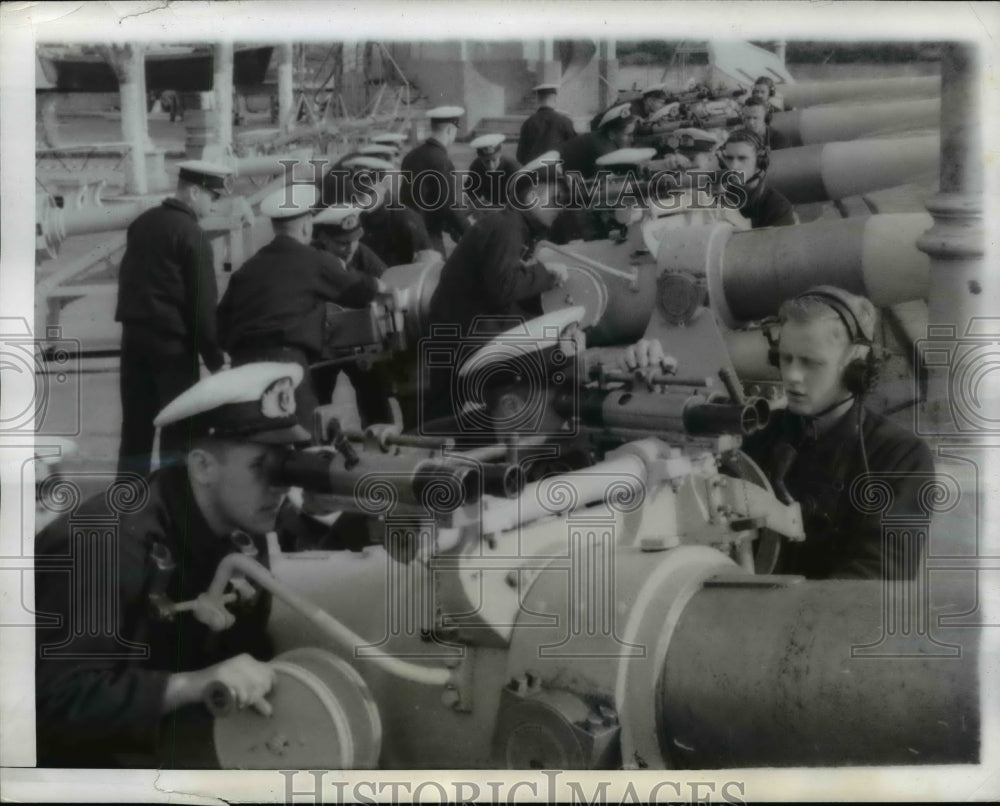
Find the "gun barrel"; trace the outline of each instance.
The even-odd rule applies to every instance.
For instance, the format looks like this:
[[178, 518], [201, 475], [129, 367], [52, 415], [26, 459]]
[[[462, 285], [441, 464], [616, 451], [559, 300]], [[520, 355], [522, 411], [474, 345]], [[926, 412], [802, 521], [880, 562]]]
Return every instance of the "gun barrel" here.
[[780, 93], [787, 105], [801, 108], [819, 105], [870, 100], [927, 97], [938, 96], [941, 91], [941, 76], [904, 76], [887, 78], [828, 81], [799, 82], [780, 85]]
[[770, 416], [766, 401], [755, 399], [745, 403], [709, 402], [705, 397], [667, 392], [652, 393], [644, 391], [606, 390], [591, 390], [581, 405], [581, 412], [584, 425], [594, 428], [617, 429], [629, 432], [684, 433], [694, 436], [701, 436], [725, 434], [750, 435], [765, 425]]
[[867, 139], [811, 145], [774, 151], [768, 173], [768, 183], [795, 205], [844, 198], [936, 176], [939, 169], [940, 137], [935, 135], [885, 139]]
[[[907, 619], [921, 594], [918, 583], [838, 580], [771, 586], [706, 585], [691, 598], [674, 632], [657, 687], [658, 723], [665, 728], [659, 744], [665, 760], [672, 768], [704, 768], [970, 762], [978, 754], [979, 716], [976, 676], [979, 630], [937, 629], [934, 638], [914, 626], [889, 635], [890, 597], [907, 604]], [[962, 585], [942, 580], [934, 593], [963, 597]], [[939, 624], [929, 613], [913, 609], [912, 617]], [[795, 702], [794, 715], [789, 715], [788, 702]]]
[[939, 127], [941, 103], [939, 98], [935, 98], [860, 104], [823, 106], [778, 113], [773, 116], [772, 129], [785, 137], [791, 147], [818, 143], [846, 141], [862, 137]]
[[[483, 486], [480, 467], [473, 463], [459, 463], [427, 459], [413, 454], [397, 456], [368, 452], [361, 454], [361, 461], [350, 469], [345, 468], [337, 455], [331, 451], [296, 451], [287, 458], [278, 474], [277, 483], [354, 500], [369, 495], [381, 500], [390, 500], [412, 506], [422, 506], [437, 512], [449, 512], [479, 500]], [[358, 503], [361, 510], [368, 510], [363, 503]]]
[[916, 248], [916, 240], [932, 223], [928, 213], [875, 215], [870, 217], [819, 221], [795, 226], [736, 232], [726, 223], [677, 230], [675, 238], [663, 239], [657, 257], [658, 268], [706, 276], [712, 308], [730, 328], [774, 314], [781, 302], [816, 285], [832, 284], [869, 297], [877, 306], [887, 306], [928, 296], [930, 262], [928, 256]]

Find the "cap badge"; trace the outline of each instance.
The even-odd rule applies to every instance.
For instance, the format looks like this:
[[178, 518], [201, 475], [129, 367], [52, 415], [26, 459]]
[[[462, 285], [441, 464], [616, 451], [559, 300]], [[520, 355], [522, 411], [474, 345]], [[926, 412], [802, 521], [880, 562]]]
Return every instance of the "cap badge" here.
[[360, 224], [359, 217], [355, 214], [351, 214], [344, 217], [342, 221], [341, 226], [344, 231], [355, 230]]
[[271, 383], [265, 390], [261, 397], [261, 412], [263, 416], [270, 419], [289, 416], [295, 413], [294, 384], [291, 377], [283, 377]]

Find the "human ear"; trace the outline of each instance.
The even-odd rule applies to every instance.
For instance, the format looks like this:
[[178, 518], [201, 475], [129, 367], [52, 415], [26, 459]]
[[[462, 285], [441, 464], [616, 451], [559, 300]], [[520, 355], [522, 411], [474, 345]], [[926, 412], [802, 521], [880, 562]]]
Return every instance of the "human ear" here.
[[187, 460], [188, 473], [192, 481], [204, 486], [211, 486], [214, 482], [218, 472], [218, 462], [215, 456], [209, 451], [203, 448], [194, 448], [188, 453]]

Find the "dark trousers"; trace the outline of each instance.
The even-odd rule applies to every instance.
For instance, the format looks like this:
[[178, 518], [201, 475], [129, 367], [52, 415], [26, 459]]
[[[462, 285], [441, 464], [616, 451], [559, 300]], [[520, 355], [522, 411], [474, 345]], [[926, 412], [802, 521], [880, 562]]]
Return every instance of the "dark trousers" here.
[[[157, 414], [171, 401], [196, 383], [200, 377], [197, 351], [179, 341], [167, 339], [145, 328], [125, 325], [123, 330], [120, 371], [120, 392], [122, 411], [122, 426], [118, 469], [120, 473], [133, 472], [145, 475], [149, 473], [155, 432], [153, 422]], [[186, 438], [182, 428], [168, 426], [162, 430], [160, 441], [160, 464], [164, 465], [184, 455], [186, 451]]]
[[341, 369], [346, 374], [355, 390], [360, 421], [363, 428], [379, 423], [391, 423], [393, 418], [389, 399], [391, 395], [391, 385], [383, 367], [375, 366], [367, 371], [352, 364], [341, 366], [331, 365], [312, 370], [312, 380], [315, 392], [320, 403], [324, 405], [330, 403]]
[[296, 414], [299, 423], [312, 434], [313, 428], [313, 418], [318, 402], [316, 394], [311, 380], [309, 366], [309, 357], [303, 349], [289, 346], [271, 346], [269, 347], [234, 348], [231, 354], [231, 362], [233, 367], [255, 362], [267, 362], [298, 363], [303, 369], [303, 379], [295, 390]]

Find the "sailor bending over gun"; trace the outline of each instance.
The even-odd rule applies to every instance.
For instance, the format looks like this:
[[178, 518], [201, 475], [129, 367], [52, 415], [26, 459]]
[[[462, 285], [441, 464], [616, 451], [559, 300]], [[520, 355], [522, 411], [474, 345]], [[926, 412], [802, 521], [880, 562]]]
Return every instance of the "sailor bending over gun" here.
[[271, 597], [247, 583], [239, 598], [223, 607], [203, 597], [223, 556], [235, 551], [254, 554], [267, 565], [266, 533], [274, 528], [278, 507], [287, 489], [278, 477], [283, 458], [292, 446], [310, 442], [310, 435], [296, 420], [295, 389], [302, 380], [302, 367], [294, 363], [252, 363], [206, 377], [168, 404], [155, 419], [157, 427], [175, 426], [189, 442], [185, 460], [121, 487], [96, 496], [55, 520], [36, 537], [36, 691], [37, 757], [39, 766], [86, 767], [215, 767], [210, 714], [201, 703], [207, 686], [219, 683], [228, 688], [237, 705], [271, 713], [266, 696], [273, 685], [272, 648], [265, 630]]

